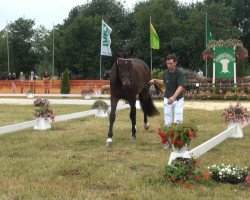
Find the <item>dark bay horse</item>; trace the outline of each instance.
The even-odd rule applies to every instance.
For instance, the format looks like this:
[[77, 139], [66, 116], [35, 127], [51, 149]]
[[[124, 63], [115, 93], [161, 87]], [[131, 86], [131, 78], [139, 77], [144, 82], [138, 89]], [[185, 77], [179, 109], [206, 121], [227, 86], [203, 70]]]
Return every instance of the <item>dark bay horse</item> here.
[[130, 117], [132, 124], [131, 135], [134, 140], [136, 137], [136, 98], [139, 94], [139, 99], [142, 110], [144, 114], [144, 128], [147, 130], [149, 127], [148, 119], [146, 118], [159, 114], [159, 112], [156, 108], [149, 93], [150, 84], [148, 84], [151, 78], [150, 70], [147, 64], [143, 61], [139, 59], [131, 58], [128, 53], [119, 53], [115, 62], [111, 70], [110, 76], [111, 104], [111, 112], [109, 118], [109, 122], [110, 122], [107, 142], [107, 146], [112, 146], [113, 129], [113, 125], [115, 121], [117, 104], [120, 99], [126, 100], [129, 104], [131, 108], [130, 113]]

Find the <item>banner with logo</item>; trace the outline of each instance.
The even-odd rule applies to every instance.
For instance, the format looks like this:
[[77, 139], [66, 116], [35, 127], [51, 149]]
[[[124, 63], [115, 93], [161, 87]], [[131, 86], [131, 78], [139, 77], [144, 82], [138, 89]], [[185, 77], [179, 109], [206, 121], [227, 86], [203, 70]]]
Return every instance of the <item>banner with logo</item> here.
[[101, 40], [101, 55], [110, 56], [112, 56], [111, 47], [110, 48], [111, 43], [111, 39], [110, 35], [112, 30], [102, 19], [102, 23]]
[[235, 51], [233, 48], [225, 47], [217, 47], [214, 52], [215, 56], [214, 61], [213, 61], [215, 65], [215, 78], [234, 78], [234, 74], [235, 56]]

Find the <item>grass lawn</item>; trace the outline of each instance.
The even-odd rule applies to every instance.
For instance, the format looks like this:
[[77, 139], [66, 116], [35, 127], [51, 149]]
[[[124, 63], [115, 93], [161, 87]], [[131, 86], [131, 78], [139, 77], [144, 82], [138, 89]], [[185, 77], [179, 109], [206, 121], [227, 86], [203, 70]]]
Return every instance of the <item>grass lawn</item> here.
[[[34, 114], [34, 106], [32, 105], [10, 105], [0, 104], [0, 111], [1, 109], [0, 116], [0, 126], [2, 126], [14, 124], [35, 119]], [[71, 113], [85, 111], [91, 109], [92, 106], [90, 105], [50, 105], [56, 116], [57, 115], [69, 114]]]
[[[174, 185], [162, 181], [164, 170], [169, 158], [171, 150], [163, 150], [160, 138], [156, 135], [156, 130], [163, 125], [163, 109], [160, 108], [161, 115], [150, 119], [151, 128], [146, 132], [143, 128], [143, 116], [141, 111], [137, 111], [137, 140], [130, 140], [130, 131], [131, 125], [129, 117], [129, 109], [118, 111], [114, 128], [113, 146], [109, 149], [105, 145], [108, 129], [108, 118], [86, 117], [52, 124], [52, 128], [45, 131], [29, 129], [11, 133], [0, 136], [0, 178], [1, 182], [0, 193], [0, 199], [81, 199], [101, 200], [106, 199], [147, 200], [178, 199], [176, 200], [216, 199], [220, 200], [249, 199], [250, 193], [244, 184], [236, 185], [212, 182], [208, 184], [197, 183], [193, 188], [186, 189], [181, 185]], [[244, 139], [228, 139], [199, 158], [202, 164], [201, 171], [205, 172], [208, 166], [215, 164], [234, 164], [243, 167], [250, 167], [250, 126], [244, 128]], [[191, 142], [190, 150], [226, 129], [224, 122], [221, 116], [223, 110], [212, 111], [185, 109], [185, 120], [194, 119], [198, 126], [198, 137]], [[14, 123], [33, 119], [33, 106], [12, 106], [0, 105], [0, 109], [7, 113], [0, 112], [1, 125]], [[83, 106], [50, 105], [57, 115], [82, 111], [88, 109]]]

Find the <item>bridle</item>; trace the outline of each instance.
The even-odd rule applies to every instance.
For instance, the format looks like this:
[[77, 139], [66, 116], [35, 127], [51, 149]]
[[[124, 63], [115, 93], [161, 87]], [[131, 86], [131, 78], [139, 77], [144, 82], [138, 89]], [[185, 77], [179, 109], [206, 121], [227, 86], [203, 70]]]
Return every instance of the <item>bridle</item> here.
[[[138, 84], [134, 83], [134, 81], [132, 79], [132, 74], [130, 71], [129, 73], [120, 75], [120, 74], [119, 72], [119, 77], [121, 81], [123, 77], [128, 78], [128, 79], [130, 83], [131, 86], [131, 84], [136, 86], [141, 89], [142, 89], [148, 86], [150, 84], [148, 83], [144, 84], [146, 85], [140, 86]], [[125, 64], [128, 64], [128, 62], [132, 62], [132, 66], [133, 64], [133, 59], [131, 58], [126, 59], [128, 58], [117, 58], [116, 62], [116, 66], [119, 67], [119, 63], [120, 59], [122, 62], [123, 60]]]
[[[131, 59], [121, 58], [117, 58], [116, 62], [116, 66], [119, 67], [119, 61], [124, 61], [124, 64], [128, 64], [128, 62], [132, 62], [132, 66], [133, 64], [133, 59], [129, 58]], [[120, 80], [125, 77], [126, 79], [127, 77], [130, 82], [131, 83], [133, 83], [132, 80], [131, 76], [132, 78], [132, 73], [131, 72], [124, 74], [120, 75], [120, 72], [119, 75]]]

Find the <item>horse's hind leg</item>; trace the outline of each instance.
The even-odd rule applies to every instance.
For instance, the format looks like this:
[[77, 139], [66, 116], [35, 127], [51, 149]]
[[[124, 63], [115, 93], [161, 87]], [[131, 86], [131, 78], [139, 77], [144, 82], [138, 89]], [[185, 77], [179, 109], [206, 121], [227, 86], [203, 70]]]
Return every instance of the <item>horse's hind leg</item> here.
[[144, 126], [145, 130], [148, 130], [150, 126], [148, 122], [148, 119], [146, 114], [144, 112]]
[[112, 146], [113, 128], [113, 125], [115, 121], [116, 116], [115, 111], [116, 113], [117, 104], [119, 100], [120, 99], [115, 98], [111, 98], [111, 110], [109, 118], [109, 122], [110, 122], [109, 126], [108, 139], [106, 141], [108, 147]]
[[139, 97], [141, 104], [142, 107], [143, 105], [142, 109], [144, 116], [144, 129], [147, 130], [148, 130], [150, 126], [148, 122], [148, 118], [146, 112], [144, 108], [146, 106], [142, 104], [144, 103], [143, 102], [147, 101], [145, 100], [147, 97], [147, 91], [145, 88], [140, 94], [139, 92]]
[[129, 102], [131, 108], [130, 113], [130, 117], [132, 124], [131, 135], [132, 139], [135, 139], [136, 137], [136, 99], [134, 100]]

